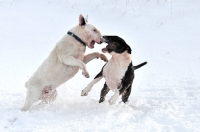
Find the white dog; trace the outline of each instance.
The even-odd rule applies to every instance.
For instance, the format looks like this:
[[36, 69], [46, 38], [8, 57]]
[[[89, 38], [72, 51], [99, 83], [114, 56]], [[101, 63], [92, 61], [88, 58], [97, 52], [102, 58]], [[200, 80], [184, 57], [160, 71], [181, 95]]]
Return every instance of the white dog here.
[[55, 100], [57, 93], [56, 88], [74, 76], [78, 72], [79, 68], [82, 70], [82, 74], [87, 78], [89, 78], [89, 74], [85, 64], [91, 60], [95, 58], [100, 58], [105, 61], [108, 61], [105, 55], [96, 52], [86, 55], [85, 55], [86, 46], [92, 49], [94, 46], [95, 42], [101, 44], [101, 35], [100, 31], [96, 27], [92, 25], [87, 23], [87, 18], [85, 19], [81, 14], [79, 17], [79, 24], [73, 28], [57, 43], [55, 47], [47, 58], [41, 65], [30, 79], [25, 84], [27, 88], [27, 94], [25, 103], [22, 109], [24, 111], [28, 110], [32, 104], [38, 100], [42, 100], [42, 102], [50, 102]]

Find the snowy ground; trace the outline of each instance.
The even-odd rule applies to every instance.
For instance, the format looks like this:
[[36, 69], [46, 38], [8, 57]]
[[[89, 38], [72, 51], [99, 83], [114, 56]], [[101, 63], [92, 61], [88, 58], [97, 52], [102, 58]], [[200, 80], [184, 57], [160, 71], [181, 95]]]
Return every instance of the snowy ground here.
[[[91, 132], [95, 131], [158, 132], [200, 132], [200, 0], [195, 0], [103, 0], [99, 1], [85, 0], [76, 1], [72, 0], [45, 0], [41, 1], [37, 0], [33, 1], [11, 0], [0, 0], [0, 132], [29, 132], [82, 131]], [[78, 24], [78, 17], [81, 12], [84, 16], [89, 15], [89, 22], [97, 26], [104, 35], [118, 35], [125, 39], [128, 44], [132, 47], [132, 55], [134, 66], [144, 61], [148, 61], [148, 64], [135, 72], [136, 76], [133, 87], [132, 93], [127, 104], [120, 103], [120, 98], [115, 105], [110, 106], [107, 101], [113, 93], [108, 94], [105, 102], [101, 104], [98, 103], [100, 91], [103, 85], [104, 81], [99, 82], [94, 87], [87, 97], [80, 97], [81, 91], [92, 79], [100, 70], [105, 62], [98, 60], [94, 60], [87, 65], [91, 78], [87, 79], [82, 76], [80, 72], [72, 79], [64, 84], [58, 89], [59, 95], [56, 101], [51, 104], [42, 106], [34, 105], [30, 111], [26, 112], [21, 112], [20, 110], [25, 100], [26, 90], [24, 84], [48, 55], [55, 45], [58, 40], [70, 29]], [[106, 45], [96, 45], [94, 50], [87, 50], [87, 52], [97, 51], [101, 52], [101, 48]]]

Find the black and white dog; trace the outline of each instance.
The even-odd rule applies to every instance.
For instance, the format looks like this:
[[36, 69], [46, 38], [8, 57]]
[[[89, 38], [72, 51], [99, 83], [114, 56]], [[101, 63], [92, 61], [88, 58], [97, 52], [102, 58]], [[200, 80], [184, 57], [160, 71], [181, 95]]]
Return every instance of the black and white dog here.
[[125, 103], [128, 99], [131, 92], [132, 83], [134, 78], [134, 70], [135, 70], [147, 64], [147, 62], [142, 63], [136, 66], [133, 66], [131, 56], [131, 49], [129, 45], [127, 45], [125, 41], [121, 38], [117, 36], [103, 36], [102, 40], [108, 44], [105, 48], [102, 49], [102, 52], [107, 53], [105, 52], [111, 53], [112, 57], [103, 67], [100, 73], [98, 73], [92, 82], [88, 84], [86, 88], [82, 90], [81, 96], [87, 96], [88, 93], [91, 89], [93, 85], [99, 81], [104, 77], [106, 81], [102, 90], [101, 91], [99, 103], [103, 102], [105, 99], [106, 94], [111, 90], [115, 92], [115, 94], [110, 98], [109, 102], [110, 104], [114, 104], [119, 96], [122, 95], [122, 101]]

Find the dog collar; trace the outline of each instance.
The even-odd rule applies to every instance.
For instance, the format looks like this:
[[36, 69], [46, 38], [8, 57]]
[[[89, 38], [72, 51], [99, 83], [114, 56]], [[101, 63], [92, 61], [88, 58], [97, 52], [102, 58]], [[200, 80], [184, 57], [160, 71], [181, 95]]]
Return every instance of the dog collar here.
[[79, 37], [72, 33], [73, 32], [68, 31], [67, 34], [73, 37], [78, 41], [85, 46], [86, 46], [86, 43], [82, 41]]

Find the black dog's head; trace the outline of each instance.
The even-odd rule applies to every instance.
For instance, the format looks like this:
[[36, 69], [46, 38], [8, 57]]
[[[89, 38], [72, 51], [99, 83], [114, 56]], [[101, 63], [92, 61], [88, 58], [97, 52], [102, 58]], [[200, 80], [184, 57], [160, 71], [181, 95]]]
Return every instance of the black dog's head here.
[[127, 51], [130, 55], [131, 53], [131, 49], [129, 45], [127, 45], [125, 41], [121, 38], [117, 36], [103, 36], [101, 41], [107, 43], [108, 45], [104, 48], [102, 50], [103, 53], [109, 52], [109, 53], [113, 52], [118, 53], [124, 53], [122, 52]]

